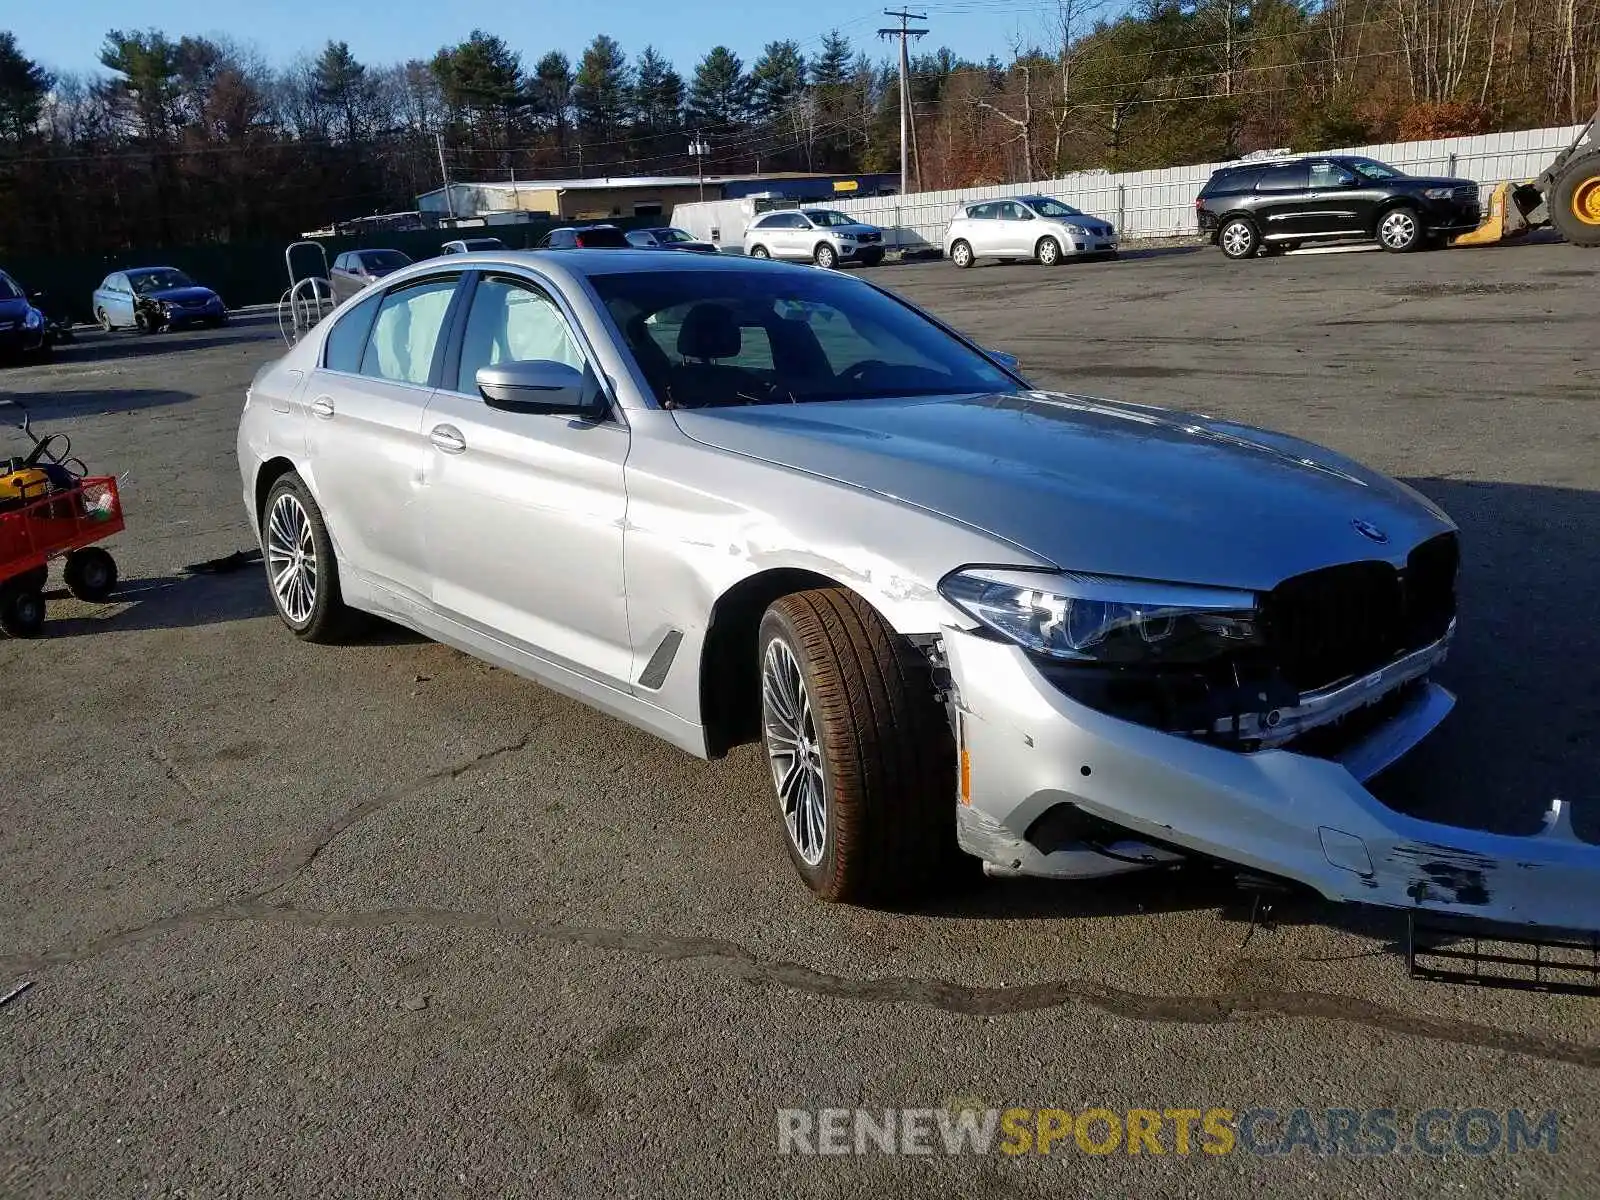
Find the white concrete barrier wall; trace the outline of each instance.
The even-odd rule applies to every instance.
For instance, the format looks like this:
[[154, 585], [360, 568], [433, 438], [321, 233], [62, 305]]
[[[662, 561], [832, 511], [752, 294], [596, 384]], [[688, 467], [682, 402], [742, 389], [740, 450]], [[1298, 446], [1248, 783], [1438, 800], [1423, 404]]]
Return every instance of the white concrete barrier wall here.
[[[942, 248], [942, 237], [955, 208], [969, 202], [1033, 193], [1047, 194], [1114, 223], [1126, 239], [1182, 236], [1195, 233], [1194, 199], [1212, 172], [1225, 163], [1208, 163], [1149, 171], [1116, 174], [1084, 173], [1035, 182], [871, 198], [830, 200], [827, 205], [885, 229], [890, 248], [921, 249]], [[1361, 146], [1327, 152], [1371, 156], [1413, 174], [1457, 176], [1478, 180], [1485, 197], [1497, 182], [1534, 178], [1579, 133], [1579, 125], [1417, 142]], [[675, 207], [672, 222], [701, 238], [713, 238], [726, 249], [738, 251], [750, 216], [744, 200], [695, 202]]]

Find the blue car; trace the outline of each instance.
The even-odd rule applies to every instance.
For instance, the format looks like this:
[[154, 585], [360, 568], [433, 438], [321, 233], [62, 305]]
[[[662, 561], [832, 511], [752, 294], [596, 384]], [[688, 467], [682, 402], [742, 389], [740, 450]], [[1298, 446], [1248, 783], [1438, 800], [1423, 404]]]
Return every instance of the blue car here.
[[94, 316], [103, 329], [133, 328], [148, 333], [183, 324], [201, 323], [215, 327], [227, 323], [227, 311], [221, 299], [213, 290], [197, 285], [182, 271], [169, 267], [145, 267], [109, 274], [93, 295]]

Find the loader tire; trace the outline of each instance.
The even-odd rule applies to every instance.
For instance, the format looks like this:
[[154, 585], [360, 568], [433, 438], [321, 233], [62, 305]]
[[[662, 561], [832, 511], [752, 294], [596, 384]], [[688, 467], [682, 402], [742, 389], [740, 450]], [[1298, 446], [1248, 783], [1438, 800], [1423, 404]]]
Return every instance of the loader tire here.
[[1552, 224], [1568, 242], [1581, 247], [1600, 247], [1600, 150], [1582, 156], [1568, 164], [1552, 188], [1549, 203]]

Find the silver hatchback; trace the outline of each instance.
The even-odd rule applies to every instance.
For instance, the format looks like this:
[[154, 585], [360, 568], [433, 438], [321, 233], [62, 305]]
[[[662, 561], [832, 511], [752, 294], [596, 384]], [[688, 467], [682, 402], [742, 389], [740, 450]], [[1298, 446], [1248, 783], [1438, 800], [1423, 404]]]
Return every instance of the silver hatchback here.
[[944, 237], [945, 258], [960, 268], [971, 267], [979, 258], [1030, 259], [1048, 267], [1074, 257], [1116, 257], [1118, 250], [1117, 232], [1113, 225], [1055, 199], [1043, 196], [1026, 196], [1009, 199], [982, 201], [961, 206], [953, 217]]

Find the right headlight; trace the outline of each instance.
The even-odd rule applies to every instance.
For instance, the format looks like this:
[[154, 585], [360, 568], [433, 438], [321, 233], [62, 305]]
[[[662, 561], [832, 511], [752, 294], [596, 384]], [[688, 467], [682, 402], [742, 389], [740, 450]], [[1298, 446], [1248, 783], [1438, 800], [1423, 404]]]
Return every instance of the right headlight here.
[[939, 590], [946, 599], [994, 633], [1030, 651], [1060, 660], [1115, 665], [1194, 664], [1261, 642], [1260, 615], [1254, 593], [1093, 575], [982, 568], [971, 568], [952, 573], [940, 582]]

